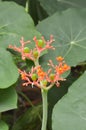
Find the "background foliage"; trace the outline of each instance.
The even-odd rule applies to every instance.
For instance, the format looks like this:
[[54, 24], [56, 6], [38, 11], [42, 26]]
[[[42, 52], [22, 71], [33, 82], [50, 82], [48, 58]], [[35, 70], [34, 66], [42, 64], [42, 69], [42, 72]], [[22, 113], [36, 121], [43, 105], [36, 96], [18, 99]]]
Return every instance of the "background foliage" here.
[[[41, 105], [41, 98], [39, 90], [33, 88], [33, 89], [29, 87], [22, 89], [17, 67], [21, 67], [21, 61], [24, 69], [27, 67], [27, 63], [29, 63], [28, 70], [33, 63], [29, 61], [23, 62], [20, 59], [19, 55], [11, 50], [8, 49], [9, 44], [15, 45], [19, 46], [19, 39], [23, 36], [25, 40], [30, 40], [33, 44], [29, 47], [34, 47], [33, 37], [36, 36], [40, 38], [42, 34], [48, 41], [50, 34], [54, 35], [55, 41], [53, 45], [55, 46], [56, 50], [52, 52], [50, 51], [45, 55], [40, 58], [40, 64], [46, 69], [47, 69], [46, 65], [48, 60], [52, 59], [56, 64], [55, 57], [61, 55], [65, 58], [66, 62], [71, 66], [71, 70], [69, 74], [67, 74], [67, 80], [61, 83], [61, 87], [59, 88], [53, 87], [50, 91], [48, 95], [48, 99], [49, 103], [48, 105], [49, 109], [48, 115], [48, 123], [47, 130], [57, 130], [57, 128], [61, 130], [77, 130], [75, 129], [82, 130], [86, 130], [86, 122], [85, 124], [86, 118], [86, 95], [85, 91], [86, 83], [85, 85], [86, 73], [84, 72], [86, 69], [86, 0], [52, 0], [37, 0], [0, 0], [0, 111], [1, 115], [0, 124], [0, 130], [8, 130], [10, 127], [10, 130], [23, 130], [25, 129], [30, 130], [34, 130], [37, 125], [37, 130], [40, 130], [41, 124], [41, 110], [42, 112]], [[36, 96], [39, 95], [39, 97]], [[36, 102], [38, 103], [33, 103]], [[52, 128], [51, 126], [52, 123]]]

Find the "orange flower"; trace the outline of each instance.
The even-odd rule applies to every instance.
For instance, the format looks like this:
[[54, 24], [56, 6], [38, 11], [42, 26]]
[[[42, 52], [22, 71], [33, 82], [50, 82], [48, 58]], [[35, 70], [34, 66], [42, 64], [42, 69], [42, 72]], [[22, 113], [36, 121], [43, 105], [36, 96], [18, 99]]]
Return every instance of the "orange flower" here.
[[64, 71], [63, 67], [56, 66], [56, 72], [60, 74], [63, 74], [64, 72]]
[[[30, 84], [33, 86], [34, 85], [40, 88], [43, 87], [49, 87], [47, 83], [49, 83], [50, 86], [53, 86], [55, 83], [57, 87], [60, 85], [59, 81], [63, 81], [66, 80], [61, 77], [62, 74], [70, 69], [70, 67], [65, 63], [63, 61], [58, 64], [59, 65], [54, 65], [52, 61], [50, 59], [49, 63], [50, 61], [49, 65], [52, 67], [46, 72], [44, 72], [41, 66], [33, 67], [32, 66], [31, 72], [27, 73], [24, 71], [19, 70], [19, 71], [21, 75], [22, 80], [23, 80], [26, 82], [22, 84], [25, 86], [26, 86]], [[44, 86], [41, 86], [41, 82], [43, 85]], [[46, 84], [43, 82], [46, 81]]]
[[62, 74], [70, 69], [70, 68], [65, 62], [63, 57], [60, 56], [55, 59], [59, 62], [59, 65], [55, 65], [57, 66], [55, 68], [57, 73]]
[[39, 80], [44, 80], [45, 76], [46, 76], [46, 72], [44, 72], [42, 68], [40, 67], [42, 66], [38, 66], [37, 68], [37, 72]]
[[70, 68], [71, 67], [66, 64], [64, 64], [63, 67], [64, 71], [66, 71], [70, 69]]
[[27, 80], [28, 76], [28, 75], [25, 71], [21, 71], [19, 68], [18, 70], [21, 75], [22, 80]]
[[70, 68], [67, 64], [61, 63], [59, 65], [55, 67], [57, 73], [62, 74], [70, 69]]
[[61, 62], [65, 59], [63, 57], [59, 56], [60, 57], [56, 57], [56, 60], [59, 62]]
[[58, 87], [59, 83], [58, 81], [63, 80], [61, 81], [66, 80], [62, 78], [61, 75], [70, 69], [70, 65], [69, 67], [65, 62], [63, 57], [60, 56], [55, 59], [59, 62], [58, 65], [54, 65], [52, 61], [53, 60], [49, 60], [48, 66], [49, 64], [50, 68], [51, 66], [55, 75], [52, 81], [50, 78], [47, 78], [50, 83], [53, 83], [57, 85]]

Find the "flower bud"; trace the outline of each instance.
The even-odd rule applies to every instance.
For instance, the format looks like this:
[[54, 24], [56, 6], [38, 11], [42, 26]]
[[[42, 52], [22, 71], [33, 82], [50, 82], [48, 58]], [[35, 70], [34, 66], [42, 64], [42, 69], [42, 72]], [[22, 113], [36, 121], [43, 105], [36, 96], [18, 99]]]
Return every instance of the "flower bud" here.
[[56, 60], [60, 62], [61, 62], [65, 59], [61, 56], [57, 57], [56, 56]]
[[40, 39], [39, 41], [38, 39], [38, 47], [41, 47], [41, 49], [44, 45], [44, 41]]
[[49, 77], [51, 79], [49, 80], [54, 80], [55, 76], [55, 74], [51, 73]]
[[31, 77], [33, 81], [36, 81], [37, 79], [37, 74], [35, 73], [33, 73]]
[[36, 58], [38, 57], [38, 51], [33, 51], [33, 55], [35, 59]]
[[45, 87], [47, 84], [47, 80], [43, 80], [42, 82]]
[[24, 53], [29, 53], [30, 51], [31, 50], [27, 47], [24, 47]]

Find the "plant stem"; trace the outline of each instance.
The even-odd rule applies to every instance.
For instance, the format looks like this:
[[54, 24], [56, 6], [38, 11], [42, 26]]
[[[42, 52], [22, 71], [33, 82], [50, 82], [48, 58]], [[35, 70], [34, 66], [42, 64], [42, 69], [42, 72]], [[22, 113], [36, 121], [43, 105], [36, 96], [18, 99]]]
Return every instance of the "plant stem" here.
[[42, 126], [41, 130], [46, 130], [47, 126], [47, 119], [48, 109], [47, 96], [48, 90], [42, 89], [41, 90], [42, 95], [43, 109], [43, 113], [42, 122]]
[[27, 0], [26, 3], [25, 11], [28, 13], [29, 10], [28, 5], [29, 7], [29, 0]]
[[39, 66], [39, 60], [38, 59], [34, 62], [35, 64], [35, 66]]
[[0, 113], [0, 121], [1, 119], [1, 111]]

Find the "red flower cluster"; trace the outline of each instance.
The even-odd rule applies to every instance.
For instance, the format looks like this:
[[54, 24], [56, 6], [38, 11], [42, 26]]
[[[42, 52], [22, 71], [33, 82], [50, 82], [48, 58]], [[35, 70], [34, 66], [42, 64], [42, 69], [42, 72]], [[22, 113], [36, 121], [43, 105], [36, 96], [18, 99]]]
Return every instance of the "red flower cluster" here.
[[26, 44], [30, 43], [30, 41], [26, 41], [25, 43], [23, 36], [20, 41], [21, 46], [19, 47], [14, 46], [10, 45], [9, 44], [9, 48], [10, 48], [20, 53], [22, 57], [23, 60], [27, 59], [26, 58], [31, 60], [35, 62], [35, 60], [37, 60], [40, 56], [40, 55], [44, 50], [51, 49], [56, 49], [51, 45], [54, 41], [53, 37], [51, 34], [50, 39], [51, 40], [47, 41], [43, 38], [45, 37], [41, 37], [41, 39], [37, 40], [36, 35], [33, 39], [35, 43], [35, 48], [33, 49], [28, 49], [30, 48], [26, 47]]
[[63, 80], [62, 81], [66, 80], [61, 77], [62, 74], [70, 69], [70, 67], [65, 63], [64, 58], [60, 57], [58, 57], [56, 58], [59, 63], [57, 64], [59, 65], [54, 65], [52, 61], [50, 59], [48, 64], [50, 67], [50, 68], [46, 73], [41, 66], [32, 67], [31, 72], [27, 73], [24, 71], [19, 70], [19, 71], [21, 75], [22, 80], [26, 81], [25, 82], [24, 84], [23, 82], [23, 86], [28, 86], [30, 84], [34, 85], [40, 88], [45, 87], [48, 89], [49, 88], [51, 88], [55, 83], [58, 88], [59, 84], [59, 81]]
[[[70, 69], [70, 68], [65, 62], [63, 57], [60, 56], [55, 59], [58, 61], [57, 65], [54, 65], [52, 61], [53, 60], [49, 60], [48, 66], [49, 64], [50, 68], [46, 73], [43, 69], [39, 64], [40, 63], [35, 64], [35, 65], [35, 67], [32, 67], [31, 71], [28, 73], [26, 73], [26, 72], [19, 69], [19, 72], [21, 76], [22, 80], [24, 80], [23, 86], [27, 86], [31, 84], [33, 87], [33, 85], [39, 87], [39, 88], [43, 88], [50, 89], [55, 83], [58, 88], [59, 84], [59, 80], [60, 81], [66, 80], [61, 77], [61, 75], [64, 73]], [[42, 51], [43, 52], [44, 50], [51, 49], [56, 49], [51, 45], [54, 40], [52, 35], [51, 34], [50, 39], [51, 40], [45, 41], [44, 37], [40, 37], [42, 38], [38, 40], [37, 39], [35, 36], [33, 39], [35, 43], [35, 47], [32, 51], [32, 49], [30, 50], [27, 46], [26, 48], [26, 44], [30, 43], [30, 41], [25, 42], [23, 36], [20, 41], [21, 45], [20, 47], [12, 46], [10, 44], [9, 48], [13, 49], [21, 54], [23, 60], [27, 59], [26, 58], [31, 60], [35, 63], [36, 63], [36, 60], [37, 62], [39, 58]]]

